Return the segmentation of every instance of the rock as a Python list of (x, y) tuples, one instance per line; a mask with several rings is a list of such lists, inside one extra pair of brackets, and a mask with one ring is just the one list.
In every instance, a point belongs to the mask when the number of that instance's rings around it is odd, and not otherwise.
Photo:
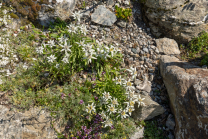
[(91, 20), (96, 23), (99, 24), (108, 26), (112, 26), (116, 21), (117, 20), (115, 14), (113, 13), (102, 5), (101, 6), (100, 4), (91, 16)]
[(114, 4), (114, 0), (107, 0), (107, 6), (113, 6)]
[(137, 54), (137, 50), (135, 48), (131, 48), (131, 51), (135, 54)]
[(141, 80), (137, 79), (134, 81), (135, 86), (136, 85), (137, 86), (141, 84), (143, 82)]
[(144, 127), (138, 127), (135, 132), (130, 138), (131, 139), (139, 139), (144, 138)]
[(151, 89), (151, 82), (148, 81), (148, 77), (147, 76), (149, 75), (145, 74), (143, 77), (144, 80), (143, 83), (135, 87), (137, 88), (137, 89), (146, 91), (146, 92), (150, 93)]
[(118, 23), (117, 21), (117, 25), (123, 28), (126, 28), (126, 22), (122, 21), (119, 21)]
[(167, 55), (176, 54), (180, 54), (180, 50), (179, 50), (177, 42), (175, 40), (167, 38), (162, 38), (160, 39), (156, 39), (156, 45), (160, 53), (163, 53)]
[(84, 74), (83, 73), (83, 78), (86, 79), (88, 77)]
[(170, 114), (167, 119), (166, 124), (166, 125), (170, 130), (174, 130), (175, 125), (175, 121), (174, 120), (173, 115)]
[[(142, 101), (144, 102), (145, 106), (140, 106), (138, 109), (138, 105), (136, 102), (134, 107), (135, 109), (136, 110), (132, 112), (132, 116), (131, 116), (133, 119), (142, 121), (143, 120), (149, 120), (155, 117), (156, 116), (157, 116), (164, 113), (165, 112), (164, 108), (154, 101), (147, 95), (147, 96), (140, 94), (141, 98), (146, 98)], [(135, 93), (136, 96), (140, 95), (137, 93)]]
[(29, 24), (29, 22), (31, 22), (35, 25), (42, 27), (48, 28), (50, 23), (50, 22), (54, 22), (57, 17), (58, 17), (63, 20), (69, 19), (76, 4), (76, 0), (68, 0), (62, 1), (64, 0), (57, 1), (59, 2), (49, 0), (35, 1), (30, 1), (30, 2), (19, 0), (4, 0), (7, 5), (12, 5), (10, 6), (14, 7), (14, 12), (13, 14), (18, 16), (18, 18), (13, 21), (17, 23), (11, 23), (13, 24), (17, 24), (22, 23), (18, 26), (16, 27), (23, 26)]
[(170, 131), (168, 137), (170, 139), (174, 139), (174, 136)]
[(147, 53), (149, 52), (148, 48), (143, 48), (143, 51)]
[(193, 38), (198, 36), (199, 33), (203, 30), (208, 31), (208, 29), (206, 25), (208, 21), (208, 14), (207, 1), (203, 0), (202, 1), (196, 0), (163, 0), (141, 0), (142, 6), (142, 11), (144, 11), (144, 16), (143, 18), (146, 24), (149, 24), (151, 29), (152, 34), (158, 37), (163, 36), (176, 40), (179, 44), (183, 43), (186, 44)]
[(81, 17), (82, 18), (89, 18), (90, 16), (90, 9), (86, 10), (81, 10), (80, 13), (82, 14)]
[[(15, 109), (14, 111), (2, 105), (0, 105), (0, 120), (1, 118), (0, 127), (0, 138), (3, 139), (7, 139), (20, 138), (18, 139), (29, 138), (33, 139), (36, 138), (47, 138), (45, 139), (57, 138), (57, 135), (53, 128), (51, 127), (52, 117), (50, 116), (50, 112), (47, 112), (38, 108), (32, 108), (29, 110), (22, 113), (23, 112), (17, 112)], [(55, 122), (55, 127), (59, 132), (64, 130), (64, 128), (57, 127), (57, 125)]]
[(105, 31), (110, 32), (110, 28), (105, 28)]
[(176, 125), (175, 130), (175, 138), (179, 139), (180, 138), (188, 139), (189, 138), (207, 138), (207, 134), (208, 112), (208, 85), (207, 87), (208, 81), (208, 69), (203, 69), (197, 66), (192, 65), (186, 62), (180, 61), (178, 58), (165, 55), (160, 57), (160, 72), (163, 78), (163, 81), (167, 89), (168, 94), (170, 99), (170, 105), (175, 118)]

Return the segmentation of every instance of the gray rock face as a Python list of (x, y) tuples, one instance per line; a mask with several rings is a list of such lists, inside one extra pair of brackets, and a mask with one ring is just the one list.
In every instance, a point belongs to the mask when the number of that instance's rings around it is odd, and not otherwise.
[(204, 0), (141, 0), (141, 2), (145, 5), (141, 6), (143, 7), (144, 14), (146, 18), (146, 23), (150, 25), (151, 31), (152, 33), (158, 37), (162, 35), (175, 40), (179, 43), (189, 43), (187, 42), (191, 40), (191, 38), (195, 37), (203, 30), (208, 31), (208, 29), (206, 25), (208, 20), (207, 21), (208, 14), (207, 16), (208, 10), (208, 1)]
[(132, 139), (140, 139), (144, 138), (144, 127), (140, 128), (139, 126), (136, 130), (136, 132), (129, 138)]
[(30, 2), (21, 2), (21, 0), (4, 0), (4, 2), (8, 5), (12, 5), (10, 6), (14, 7), (14, 14), (15, 14), (20, 18), (13, 21), (19, 24), (21, 21), (25, 22), (18, 26), (22, 26), (26, 24), (24, 23), (31, 22), (34, 24), (38, 24), (47, 28), (49, 27), (50, 22), (54, 22), (57, 17), (58, 17), (63, 20), (64, 20), (68, 19), (71, 15), (76, 3), (76, 0), (65, 0), (53, 1), (55, 0), (34, 1), (34, 0)]
[(208, 69), (203, 69), (197, 66), (194, 66), (186, 62), (181, 61), (180, 62), (178, 58), (165, 55), (160, 57), (160, 71), (163, 78), (163, 82), (165, 83), (170, 100), (170, 105), (175, 118), (175, 124), (176, 122), (175, 131), (175, 139), (190, 139), (207, 138), (208, 132), (207, 134), (208, 112), (208, 85), (207, 87), (208, 81)]
[[(164, 108), (154, 101), (147, 95), (148, 96), (143, 95), (139, 95), (142, 97), (140, 98), (146, 98), (142, 101), (144, 102), (145, 106), (140, 106), (138, 109), (138, 105), (136, 102), (134, 109), (135, 107), (135, 111), (132, 112), (132, 118), (134, 118), (136, 120), (140, 120), (140, 121), (144, 120), (148, 120), (154, 118), (154, 117), (164, 113), (165, 112)], [(137, 93), (134, 95), (138, 95)]]
[(143, 76), (144, 80), (142, 84), (136, 86), (137, 89), (145, 91), (149, 93), (150, 93), (151, 89), (151, 82), (148, 81), (148, 75), (146, 74)]
[(177, 42), (175, 40), (167, 38), (160, 38), (162, 39), (157, 39), (155, 40), (156, 42), (157, 47), (160, 53), (163, 53), (167, 55), (176, 54), (180, 54), (180, 50), (179, 50)]
[(113, 13), (102, 5), (99, 5), (92, 15), (91, 16), (91, 20), (94, 22), (102, 25), (111, 26), (115, 23), (117, 19), (114, 13)]
[(126, 26), (126, 22), (122, 21), (120, 21), (116, 24), (119, 26), (123, 28), (127, 27)]
[(166, 124), (166, 125), (170, 130), (174, 130), (175, 124), (175, 122), (172, 115), (170, 114), (167, 119)]
[(109, 6), (113, 6), (114, 4), (114, 0), (107, 0), (107, 5)]
[[(31, 109), (28, 111), (26, 111), (23, 113), (15, 111), (10, 111), (12, 110), (8, 108), (3, 105), (0, 105), (0, 138), (3, 139), (16, 139), (31, 138), (29, 139), (42, 138), (49, 139), (53, 138), (53, 139), (57, 138), (57, 135), (53, 128), (51, 126), (51, 120), (50, 113), (49, 113), (44, 110), (40, 110), (39, 108), (35, 108)], [(56, 124), (56, 129), (60, 130), (60, 127), (58, 127), (58, 129)]]

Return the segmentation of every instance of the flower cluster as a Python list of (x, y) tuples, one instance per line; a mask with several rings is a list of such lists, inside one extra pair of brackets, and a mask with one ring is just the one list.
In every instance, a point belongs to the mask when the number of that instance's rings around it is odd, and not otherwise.
[(7, 28), (8, 22), (11, 22), (11, 16), (9, 15), (5, 15), (9, 12), (6, 10), (7, 9), (3, 10), (4, 16), (3, 18), (0, 18), (0, 26), (3, 25), (5, 25)]

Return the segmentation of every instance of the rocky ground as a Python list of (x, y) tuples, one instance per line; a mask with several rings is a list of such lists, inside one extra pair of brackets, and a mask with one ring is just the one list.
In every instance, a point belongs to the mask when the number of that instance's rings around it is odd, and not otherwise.
[[(166, 138), (174, 139), (174, 129), (175, 123), (173, 119), (173, 115), (171, 112), (169, 105), (169, 98), (161, 76), (160, 75), (158, 67), (159, 62), (160, 52), (157, 47), (155, 38), (150, 32), (150, 28), (148, 28), (142, 20), (142, 16), (140, 4), (132, 1), (116, 0), (110, 0), (102, 1), (96, 0), (79, 0), (76, 7), (74, 11), (80, 11), (84, 14), (80, 24), (85, 24), (89, 31), (88, 36), (94, 38), (99, 42), (107, 44), (111, 43), (115, 46), (122, 48), (122, 52), (124, 55), (124, 63), (121, 68), (128, 68), (132, 66), (137, 68), (140, 73), (135, 82), (134, 83), (134, 87), (136, 92), (148, 97), (149, 96), (156, 102), (165, 109), (164, 113), (149, 120), (151, 121), (156, 120), (158, 128), (162, 129)], [(100, 5), (107, 6), (105, 7), (111, 11), (114, 11), (115, 4), (119, 5), (125, 8), (131, 8), (133, 12), (133, 16), (128, 23), (121, 20), (118, 20), (110, 26), (98, 24), (92, 21), (90, 17), (97, 7)], [(110, 21), (106, 21), (106, 20), (105, 17), (100, 17), (105, 23), (109, 24), (113, 23)], [(86, 7), (84, 8), (82, 7), (84, 1), (85, 1)], [(1, 116), (0, 119), (4, 119), (4, 116)], [(114, 16), (109, 19), (114, 20)], [(146, 74), (148, 76), (142, 76)], [(100, 12), (105, 12), (104, 10)], [(139, 85), (142, 84), (143, 86)]]

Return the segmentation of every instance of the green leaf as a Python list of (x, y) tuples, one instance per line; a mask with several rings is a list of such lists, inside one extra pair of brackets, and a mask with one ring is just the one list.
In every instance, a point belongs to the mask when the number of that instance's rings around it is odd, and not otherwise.
[(53, 33), (54, 34), (50, 34), (50, 37), (57, 38), (58, 35)]

